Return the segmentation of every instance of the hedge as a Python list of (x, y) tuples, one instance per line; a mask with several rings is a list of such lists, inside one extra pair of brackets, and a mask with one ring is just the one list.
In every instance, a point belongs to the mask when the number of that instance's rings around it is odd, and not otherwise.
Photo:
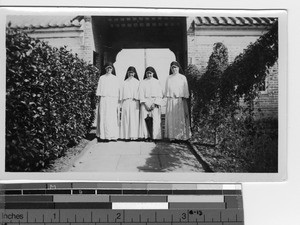
[(97, 68), (88, 64), (67, 50), (66, 46), (59, 48), (52, 47), (40, 40), (31, 38), (25, 32), (7, 28), (6, 33), (6, 156), (6, 171), (38, 171), (45, 166), (52, 160), (61, 156), (68, 147), (77, 143), (90, 131), (93, 121), (95, 117), (94, 113), (96, 97), (95, 94), (96, 85), (100, 74)]
[[(253, 105), (255, 100), (259, 95), (259, 90), (265, 79), (267, 69), (271, 67), (278, 59), (278, 23), (276, 21), (268, 32), (263, 35), (255, 42), (251, 44), (239, 55), (235, 59), (232, 63), (228, 65), (228, 59), (226, 47), (220, 43), (216, 43), (209, 60), (206, 72), (202, 75), (195, 65), (190, 65), (187, 69), (187, 76), (191, 92), (192, 110), (192, 128), (193, 134), (192, 141), (200, 146), (203, 154), (214, 167), (214, 172), (278, 172), (278, 118), (256, 118)], [(240, 104), (242, 99), (247, 106)]]
[(221, 78), (223, 73), (228, 66), (228, 50), (226, 46), (220, 42), (216, 42), (213, 47), (213, 51), (209, 59), (207, 68), (205, 73), (200, 77), (200, 71), (194, 66), (190, 64), (187, 70), (189, 84), (191, 92), (192, 100), (192, 121), (193, 123), (192, 130), (197, 133), (201, 132), (202, 139), (206, 142), (213, 142), (215, 145), (217, 142), (217, 135), (219, 127), (224, 124), (225, 114), (224, 109), (220, 107), (220, 95), (219, 97), (221, 82)]

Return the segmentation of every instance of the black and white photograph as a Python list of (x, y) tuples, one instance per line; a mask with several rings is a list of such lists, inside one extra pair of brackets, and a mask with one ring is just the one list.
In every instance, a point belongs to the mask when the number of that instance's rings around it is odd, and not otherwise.
[(1, 153), (5, 162), (5, 174), (46, 174), (70, 177), (90, 178), (110, 174), (115, 178), (119, 174), (131, 174), (139, 180), (144, 179), (176, 179), (217, 180), (248, 180), (281, 180), (285, 178), (286, 170), (285, 134), (280, 129), (287, 125), (284, 117), (286, 92), (286, 63), (282, 49), (286, 44), (286, 13), (281, 10), (192, 10), (114, 9), (101, 8), (91, 9), (58, 8), (5, 11), (5, 47), (2, 53), (5, 57), (5, 152)]

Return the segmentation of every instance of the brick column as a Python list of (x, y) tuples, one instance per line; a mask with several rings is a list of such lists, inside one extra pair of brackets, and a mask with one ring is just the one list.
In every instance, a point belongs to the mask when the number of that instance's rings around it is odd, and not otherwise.
[(86, 16), (84, 17), (83, 32), (84, 30), (83, 39), (83, 57), (85, 61), (91, 64), (93, 63), (93, 51), (95, 51), (95, 46), (93, 34), (92, 25), (92, 20), (91, 16)]

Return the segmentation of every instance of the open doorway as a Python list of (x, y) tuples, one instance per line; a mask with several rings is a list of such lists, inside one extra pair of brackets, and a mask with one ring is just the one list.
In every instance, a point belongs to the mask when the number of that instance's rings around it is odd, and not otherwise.
[(140, 80), (144, 79), (143, 78), (146, 67), (150, 66), (154, 67), (157, 73), (159, 79), (163, 88), (165, 83), (166, 79), (169, 74), (169, 67), (171, 62), (175, 60), (175, 55), (171, 50), (163, 48), (165, 49), (124, 49), (119, 52), (116, 58), (116, 62), (114, 64), (116, 71), (117, 76), (123, 81), (128, 67), (133, 65), (137, 70)]
[[(140, 81), (143, 79), (146, 67), (151, 66), (156, 70), (159, 80), (163, 89), (164, 89), (166, 80), (169, 74), (170, 63), (176, 59), (174, 53), (170, 49), (164, 48), (153, 48), (149, 49), (123, 49), (117, 54), (116, 61), (114, 64), (116, 71), (116, 73), (121, 83), (124, 79), (129, 66), (133, 66), (136, 68)], [(162, 113), (165, 114), (165, 103), (162, 107)]]

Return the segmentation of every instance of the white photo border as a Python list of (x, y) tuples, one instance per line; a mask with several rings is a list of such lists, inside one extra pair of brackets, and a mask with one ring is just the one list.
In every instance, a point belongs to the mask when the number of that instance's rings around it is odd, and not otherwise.
[[(0, 131), (0, 141), (1, 145), (0, 156), (0, 180), (20, 180), (38, 180), (81, 181), (122, 182), (158, 182), (181, 183), (218, 182), (258, 182), (283, 181), (287, 179), (287, 95), (287, 82), (288, 66), (287, 51), (288, 41), (287, 18), (287, 11), (283, 9), (251, 10), (246, 9), (242, 10), (217, 9), (213, 10), (209, 9), (185, 9), (151, 8), (93, 7), (88, 8), (80, 7), (2, 7), (0, 10), (0, 27), (1, 31), (0, 36), (1, 43), (0, 48), (1, 52), (0, 59), (0, 72), (1, 76), (0, 80), (1, 94), (0, 104), (1, 108), (0, 120), (3, 125)], [(40, 173), (12, 172), (5, 172), (5, 106), (6, 75), (5, 37), (6, 15), (22, 15), (73, 15), (130, 16), (209, 16), (240, 16), (245, 17), (249, 16), (254, 17), (278, 17), (279, 25), (279, 42), (278, 73), (279, 91), (278, 100), (279, 104), (278, 111), (278, 120), (279, 124), (278, 133), (279, 140), (278, 147), (278, 173), (126, 173), (99, 173), (95, 172), (83, 173), (72, 172), (64, 173), (48, 173), (44, 172)]]

